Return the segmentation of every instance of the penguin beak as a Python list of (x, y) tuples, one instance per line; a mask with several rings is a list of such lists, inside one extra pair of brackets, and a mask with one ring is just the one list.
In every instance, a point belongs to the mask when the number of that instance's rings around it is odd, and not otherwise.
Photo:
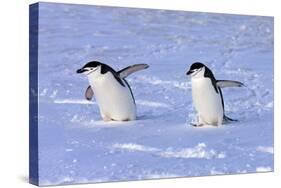
[(79, 69), (75, 72), (78, 74), (80, 74), (86, 71), (88, 71), (82, 68), (80, 69)]
[(186, 74), (187, 75), (189, 75), (193, 73), (194, 71), (193, 70), (189, 70)]

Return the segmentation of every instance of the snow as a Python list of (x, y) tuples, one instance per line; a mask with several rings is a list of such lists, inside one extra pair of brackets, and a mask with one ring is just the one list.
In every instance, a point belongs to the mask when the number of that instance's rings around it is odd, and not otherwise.
[(161, 151), (160, 149), (137, 144), (129, 143), (125, 144), (114, 144), (112, 147), (116, 149), (119, 149), (127, 151), (135, 152), (136, 151), (145, 152), (149, 152), (150, 154), (157, 155), (162, 157), (171, 158), (204, 158), (208, 159), (215, 158), (224, 158), (226, 154), (221, 153), (217, 154), (217, 152), (213, 150), (205, 150), (206, 146), (204, 143), (200, 143), (193, 148), (184, 148), (178, 151), (174, 151), (173, 148), (168, 148), (164, 151)]
[(59, 104), (96, 104), (95, 102), (84, 100), (81, 99), (81, 100), (64, 99), (57, 99), (53, 101), (54, 103)]
[(163, 152), (162, 151), (161, 156), (165, 157), (186, 158), (203, 158), (207, 159), (216, 158), (224, 158), (225, 156), (223, 153), (217, 154), (217, 152), (213, 150), (209, 150), (209, 151), (204, 148), (206, 148), (206, 144), (202, 143), (200, 143), (193, 148), (185, 148), (178, 151), (173, 151), (172, 149), (168, 148), (168, 151)]
[(257, 149), (257, 151), (259, 151), (273, 154), (274, 152), (274, 151), (273, 147), (272, 147), (258, 146)]
[[(40, 101), (38, 125), (39, 133), (39, 171), (40, 185), (48, 185), (145, 179), (244, 173), (273, 171), (273, 107), (273, 17), (228, 15), (177, 11), (153, 10), (120, 8), (40, 3), (39, 40), (39, 77), (38, 96)], [(134, 74), (127, 78), (135, 97), (137, 108), (137, 120), (129, 122), (102, 122), (96, 101), (88, 101), (83, 97), (88, 84), (87, 78), (76, 74), (76, 70), (90, 60), (98, 60), (111, 66), (117, 70), (136, 63), (148, 63), (150, 68)], [(230, 79), (243, 82), (247, 87), (241, 88), (227, 88), (223, 90), (226, 113), (229, 117), (240, 120), (220, 127), (207, 126), (199, 129), (189, 125), (196, 120), (196, 113), (192, 104), (190, 79), (185, 74), (191, 64), (196, 61), (200, 61), (208, 65), (218, 79)]]
[(272, 171), (271, 167), (257, 167), (256, 170), (258, 172), (267, 172)]
[(148, 147), (141, 145), (130, 143), (126, 144), (114, 144), (112, 147), (114, 148), (121, 149), (125, 150), (123, 149), (130, 151), (138, 151), (147, 152), (151, 152), (160, 151), (156, 148), (150, 147)]

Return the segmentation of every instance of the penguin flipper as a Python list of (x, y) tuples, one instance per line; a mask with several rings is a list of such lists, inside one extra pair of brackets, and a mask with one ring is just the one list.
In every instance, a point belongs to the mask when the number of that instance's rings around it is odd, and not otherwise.
[(131, 74), (138, 71), (148, 68), (150, 66), (147, 64), (134, 64), (136, 65), (132, 65), (125, 68), (117, 72), (119, 76), (121, 79), (125, 78)]
[(90, 99), (91, 101), (94, 95), (94, 93), (91, 87), (92, 86), (88, 86), (85, 92), (85, 98), (90, 101)]
[(221, 88), (230, 87), (241, 87), (245, 85), (241, 82), (229, 80), (217, 80), (216, 83), (217, 86)]

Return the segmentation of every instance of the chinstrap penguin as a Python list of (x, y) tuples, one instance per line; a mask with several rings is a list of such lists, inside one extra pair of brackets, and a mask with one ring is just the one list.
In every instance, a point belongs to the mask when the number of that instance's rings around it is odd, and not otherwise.
[(131, 89), (128, 83), (125, 78), (131, 74), (137, 71), (145, 69), (149, 67), (147, 64), (138, 64), (127, 67), (119, 71), (115, 71), (114, 69), (107, 65), (97, 61), (91, 61), (85, 65), (80, 69), (76, 70), (78, 74), (83, 74), (87, 76), (90, 84), (86, 90), (85, 97), (87, 100), (91, 100), (95, 96), (97, 104), (98, 104), (101, 116), (104, 121), (130, 121), (136, 119), (136, 107), (134, 97)]
[(221, 88), (230, 87), (240, 87), (245, 85), (241, 82), (229, 80), (216, 80), (211, 70), (205, 65), (199, 62), (197, 62), (192, 64), (189, 70), (186, 74), (191, 76), (192, 93), (192, 97), (195, 108), (198, 114), (198, 124), (192, 124), (193, 126), (214, 125), (218, 126), (228, 121), (237, 121), (226, 116), (224, 109), (224, 102), (222, 93)]

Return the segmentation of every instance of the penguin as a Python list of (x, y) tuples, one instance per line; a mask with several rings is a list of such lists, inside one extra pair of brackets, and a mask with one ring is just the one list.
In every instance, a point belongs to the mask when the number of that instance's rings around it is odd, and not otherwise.
[(98, 104), (101, 116), (104, 121), (131, 121), (136, 119), (136, 106), (134, 97), (131, 89), (128, 83), (125, 78), (134, 72), (149, 68), (148, 64), (136, 64), (125, 68), (119, 71), (116, 71), (108, 65), (102, 63), (98, 61), (92, 61), (87, 63), (81, 68), (76, 71), (79, 74), (83, 74), (87, 76), (90, 84), (87, 88), (85, 94), (85, 99), (90, 100), (95, 96), (97, 104)]
[(198, 124), (191, 124), (194, 126), (212, 125), (219, 126), (226, 122), (233, 121), (237, 121), (237, 120), (230, 118), (225, 115), (223, 95), (221, 89), (228, 87), (241, 87), (245, 85), (241, 82), (229, 80), (216, 80), (211, 70), (204, 64), (199, 62), (194, 62), (190, 67), (190, 68), (186, 74), (191, 77), (192, 93), (192, 97), (195, 108), (198, 114)]

